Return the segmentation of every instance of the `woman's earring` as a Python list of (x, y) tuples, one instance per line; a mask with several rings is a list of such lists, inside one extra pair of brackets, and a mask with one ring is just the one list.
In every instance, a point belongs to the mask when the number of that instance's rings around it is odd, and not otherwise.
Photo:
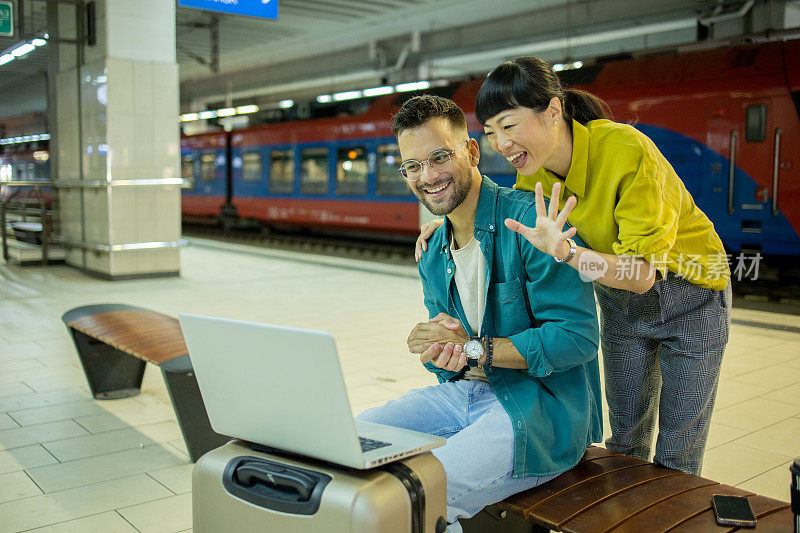
[(558, 121), (559, 120), (555, 119), (553, 124), (554, 126), (557, 125)]

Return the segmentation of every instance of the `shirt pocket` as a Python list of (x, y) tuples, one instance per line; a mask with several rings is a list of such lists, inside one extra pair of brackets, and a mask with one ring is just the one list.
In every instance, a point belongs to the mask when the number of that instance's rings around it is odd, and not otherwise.
[(531, 321), (524, 297), (523, 285), (517, 278), (504, 282), (492, 283), (489, 288), (487, 296), (487, 304), (493, 317), (494, 335), (502, 337), (507, 337), (531, 327)]

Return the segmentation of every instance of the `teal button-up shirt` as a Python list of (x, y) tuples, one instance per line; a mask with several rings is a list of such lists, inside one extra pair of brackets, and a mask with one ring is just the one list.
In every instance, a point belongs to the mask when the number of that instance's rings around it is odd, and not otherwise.
[[(587, 446), (602, 439), (602, 406), (598, 358), (599, 331), (592, 283), (580, 281), (578, 272), (569, 266), (555, 263), (552, 257), (536, 249), (520, 235), (506, 228), (502, 221), (513, 218), (533, 228), (536, 224), (534, 194), (500, 187), (484, 176), (476, 211), (474, 235), (479, 242), (486, 264), (486, 307), (482, 322), (482, 335), (508, 338), (528, 363), (528, 370), (489, 367), (486, 372), (490, 385), (512, 420), (514, 435), (514, 477), (555, 475), (571, 468), (580, 460)], [(419, 265), (426, 306), (431, 318), (442, 312), (459, 319), (469, 333), (470, 328), (461, 304), (454, 279), (455, 265), (449, 249), (450, 222), (446, 221), (431, 237)], [(459, 378), (462, 374), (440, 369), (429, 363), (425, 365), (441, 382)]]

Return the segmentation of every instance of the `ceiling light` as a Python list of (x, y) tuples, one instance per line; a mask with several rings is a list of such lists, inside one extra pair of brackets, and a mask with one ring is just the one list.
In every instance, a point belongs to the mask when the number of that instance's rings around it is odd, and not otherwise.
[(198, 120), (198, 113), (187, 113), (180, 116), (181, 121), (185, 122)]
[(218, 117), (224, 117), (234, 115), (236, 114), (236, 109), (231, 107), (227, 108), (217, 109), (216, 113)]
[(244, 105), (246, 106), (242, 106), (236, 107), (236, 112), (239, 114), (243, 114), (254, 113), (258, 111), (259, 107), (256, 105)]
[(422, 90), (426, 89), (430, 87), (430, 83), (427, 81), (421, 81), (409, 83), (399, 84), (394, 87), (397, 92), (405, 92), (409, 91)]
[(0, 139), (0, 144), (6, 145), (11, 144), (18, 144), (40, 140), (49, 140), (51, 135), (42, 133), (44, 134), (36, 134), (13, 137), (5, 138)]
[(25, 43), (10, 51), (10, 53), (15, 57), (20, 57), (26, 54), (35, 49), (35, 46), (29, 43)]
[(553, 65), (553, 70), (556, 72), (581, 68), (583, 65), (583, 61), (574, 61), (576, 62), (561, 63), (557, 63)]
[(0, 65), (3, 65), (13, 60), (14, 56), (9, 53), (1, 55), (0, 56)]
[(47, 44), (47, 40), (39, 38), (36, 38), (31, 41), (31, 44), (37, 47), (43, 46), (43, 45)]
[(323, 94), (325, 95), (318, 95), (316, 99), (318, 103), (328, 103), (332, 101), (332, 97), (328, 94)]
[(384, 86), (380, 87), (369, 88), (362, 91), (365, 97), (370, 97), (383, 95), (390, 94), (394, 92), (394, 88), (391, 86)]
[(198, 118), (201, 119), (207, 119), (214, 118), (218, 115), (216, 111), (206, 110), (208, 111), (203, 111), (198, 113)]
[(287, 109), (293, 107), (294, 105), (294, 101), (290, 99), (286, 99), (279, 102), (279, 107), (283, 109)]
[(341, 101), (355, 99), (362, 97), (362, 92), (358, 90), (351, 91), (347, 91), (333, 94), (332, 97), (334, 101)]

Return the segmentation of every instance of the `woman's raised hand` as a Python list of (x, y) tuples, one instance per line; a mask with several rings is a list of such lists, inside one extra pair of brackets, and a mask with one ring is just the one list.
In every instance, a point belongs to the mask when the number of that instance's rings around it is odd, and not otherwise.
[(561, 184), (557, 181), (553, 186), (548, 209), (545, 205), (541, 182), (536, 182), (535, 189), (536, 224), (534, 228), (526, 226), (515, 220), (509, 218), (504, 221), (507, 228), (519, 233), (536, 248), (552, 256), (562, 259), (568, 255), (569, 247), (565, 240), (577, 234), (576, 228), (572, 227), (566, 231), (562, 231), (568, 216), (575, 205), (577, 201), (573, 195), (568, 198), (562, 211), (558, 211), (561, 189)]
[(415, 251), (415, 259), (418, 263), (422, 255), (422, 252), (427, 250), (427, 241), (435, 231), (437, 229), (443, 224), (444, 220), (442, 219), (435, 219), (429, 222), (428, 222), (421, 226), (420, 234), (416, 240)]

